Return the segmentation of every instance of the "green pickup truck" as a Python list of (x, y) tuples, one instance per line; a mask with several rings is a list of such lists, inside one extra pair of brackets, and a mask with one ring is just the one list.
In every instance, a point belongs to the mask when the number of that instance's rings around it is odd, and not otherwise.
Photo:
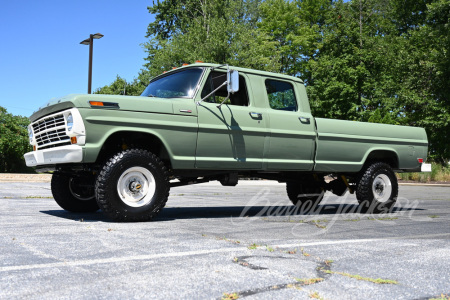
[(423, 163), (427, 156), (428, 145), (426, 131), (421, 128), (318, 118), (312, 116), (304, 84), (300, 79), (286, 75), (214, 64), (196, 63), (169, 71), (154, 78), (140, 96), (84, 95), (73, 94), (50, 102), (30, 117), (29, 136), (33, 151), (24, 155), (27, 166), (35, 167), (40, 172), (53, 172), (51, 187), (54, 198), (63, 209), (74, 212), (87, 212), (101, 210), (110, 218), (117, 221), (147, 221), (155, 217), (165, 205), (172, 187), (218, 180), (225, 186), (235, 186), (241, 176), (286, 182), (287, 194), (291, 201), (305, 212), (315, 208), (327, 190), (341, 196), (348, 191), (355, 193), (362, 211), (376, 213), (389, 211), (395, 203), (398, 195), (398, 183), (394, 172), (410, 172), (431, 171), (431, 165)]

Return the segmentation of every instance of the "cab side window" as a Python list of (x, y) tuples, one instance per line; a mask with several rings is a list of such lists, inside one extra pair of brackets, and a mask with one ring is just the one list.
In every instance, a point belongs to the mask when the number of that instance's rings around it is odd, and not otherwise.
[(273, 109), (278, 110), (293, 111), (297, 111), (297, 102), (295, 96), (294, 90), (292, 84), (288, 83), (289, 82), (267, 79), (265, 83), (267, 93), (270, 107)]
[[(246, 86), (246, 82), (244, 77), (240, 75), (239, 78), (239, 91), (235, 93), (230, 95), (230, 99), (227, 100), (224, 104), (243, 106), (249, 106), (249, 100)], [(205, 97), (227, 80), (227, 74), (224, 72), (212, 71), (209, 75), (206, 83), (202, 91), (201, 96), (203, 98)], [(228, 94), (226, 84), (214, 94), (210, 96), (203, 101), (213, 103), (221, 103), (226, 98)]]

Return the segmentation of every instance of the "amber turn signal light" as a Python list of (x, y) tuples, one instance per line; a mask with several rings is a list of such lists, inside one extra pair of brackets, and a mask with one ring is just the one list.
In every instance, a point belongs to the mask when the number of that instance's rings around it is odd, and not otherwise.
[(93, 101), (89, 101), (89, 105), (90, 103), (91, 107), (104, 108), (119, 108), (119, 104), (117, 103), (109, 102)]
[(71, 140), (71, 144), (76, 144), (77, 142), (77, 138), (75, 137), (71, 137), (70, 140)]
[(93, 106), (104, 106), (103, 102), (95, 101), (89, 101), (90, 105)]

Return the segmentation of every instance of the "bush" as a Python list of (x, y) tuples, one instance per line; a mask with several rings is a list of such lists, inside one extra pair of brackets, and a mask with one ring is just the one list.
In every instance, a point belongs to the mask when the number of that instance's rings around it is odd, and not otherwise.
[(432, 172), (420, 173), (415, 172), (413, 173), (397, 173), (397, 177), (401, 180), (411, 181), (424, 182), (438, 181), (441, 182), (450, 182), (450, 166), (448, 165), (444, 166), (436, 163), (432, 163)]
[(33, 169), (26, 167), (23, 155), (27, 152), (32, 150), (29, 143), (27, 125), (31, 122), (25, 117), (19, 116), (15, 116), (7, 112), (6, 108), (0, 107), (0, 173), (6, 173), (33, 172)]

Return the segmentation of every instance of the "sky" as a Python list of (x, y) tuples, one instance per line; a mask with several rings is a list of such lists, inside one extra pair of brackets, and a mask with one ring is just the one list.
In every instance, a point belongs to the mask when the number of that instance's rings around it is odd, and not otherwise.
[(51, 99), (74, 93), (87, 93), (88, 76), (89, 46), (79, 44), (93, 33), (100, 33), (105, 36), (98, 40), (94, 40), (93, 61), (92, 90), (112, 83), (118, 75), (130, 82), (137, 76), (144, 63), (145, 52), (141, 45), (149, 39), (145, 38), (148, 25), (155, 17), (148, 13), (147, 7), (152, 5), (152, 0), (78, 0), (74, 1), (54, 0), (24, 0), (18, 1), (0, 0), (0, 106), (5, 107), (10, 114), (28, 117)]

